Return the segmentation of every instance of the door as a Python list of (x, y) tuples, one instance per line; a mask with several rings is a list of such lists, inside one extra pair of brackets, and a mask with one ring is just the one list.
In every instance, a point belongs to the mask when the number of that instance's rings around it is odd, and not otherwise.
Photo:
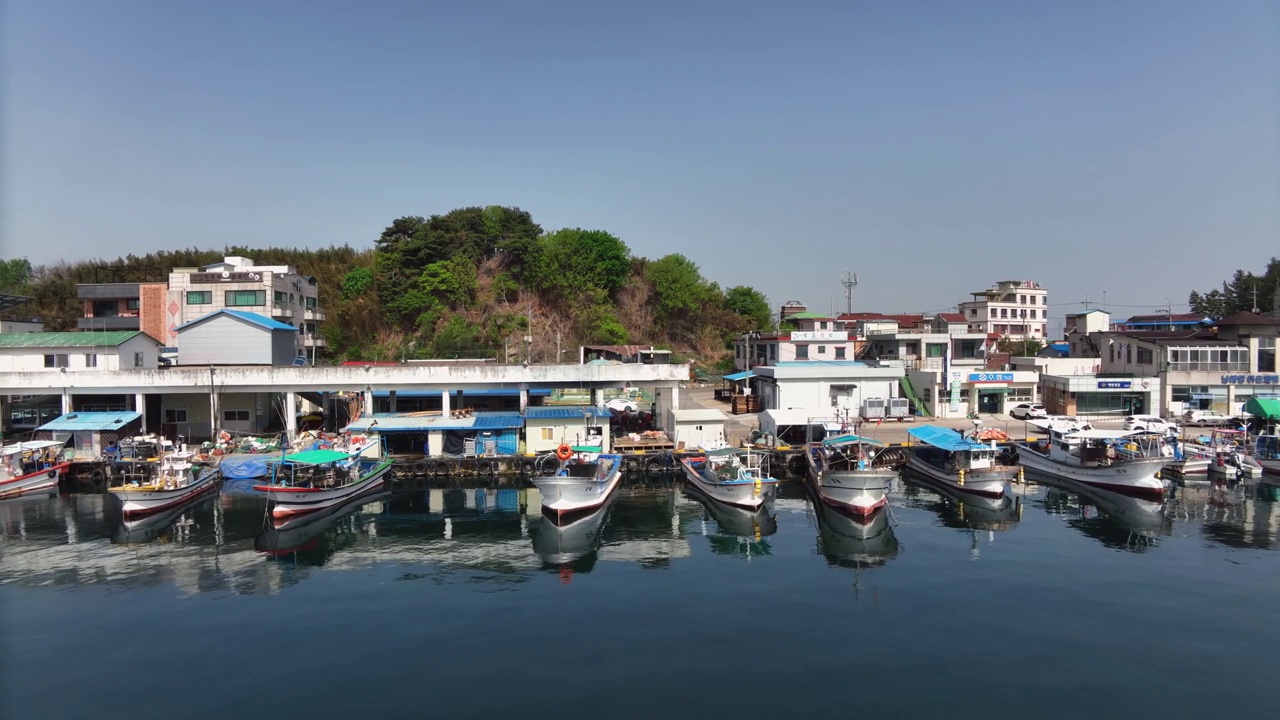
[(1000, 412), (1001, 400), (1001, 393), (983, 392), (979, 394), (979, 412), (990, 414), (995, 414)]

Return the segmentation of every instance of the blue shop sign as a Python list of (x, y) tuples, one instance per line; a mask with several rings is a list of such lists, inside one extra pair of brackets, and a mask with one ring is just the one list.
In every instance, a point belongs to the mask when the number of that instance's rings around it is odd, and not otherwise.
[(1128, 380), (1117, 380), (1113, 381), (1098, 381), (1096, 386), (1100, 389), (1129, 389), (1132, 385), (1132, 381)]
[(1240, 384), (1253, 385), (1280, 384), (1280, 375), (1272, 374), (1249, 375), (1239, 374), (1234, 375), (1225, 375), (1221, 376), (1221, 383), (1228, 385)]
[(993, 373), (973, 373), (969, 374), (969, 382), (1014, 382), (1014, 374), (1010, 372), (1006, 373), (995, 372)]

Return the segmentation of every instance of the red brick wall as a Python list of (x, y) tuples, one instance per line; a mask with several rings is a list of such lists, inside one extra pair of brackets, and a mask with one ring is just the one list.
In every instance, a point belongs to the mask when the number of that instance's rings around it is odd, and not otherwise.
[(140, 304), (140, 330), (162, 343), (167, 345), (167, 331), (165, 325), (167, 314), (165, 308), (168, 296), (168, 288), (166, 283), (148, 283), (139, 285)]

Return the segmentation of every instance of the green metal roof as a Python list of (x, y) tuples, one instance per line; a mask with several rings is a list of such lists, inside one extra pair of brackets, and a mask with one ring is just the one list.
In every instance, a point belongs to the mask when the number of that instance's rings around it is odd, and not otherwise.
[(69, 348), (92, 347), (115, 347), (143, 333), (135, 330), (119, 331), (51, 332), (11, 333), (0, 334), (0, 348)]
[(293, 463), (302, 464), (318, 465), (332, 463), (350, 458), (351, 454), (334, 450), (325, 450), (321, 449), (288, 454), (283, 457), (284, 461)]

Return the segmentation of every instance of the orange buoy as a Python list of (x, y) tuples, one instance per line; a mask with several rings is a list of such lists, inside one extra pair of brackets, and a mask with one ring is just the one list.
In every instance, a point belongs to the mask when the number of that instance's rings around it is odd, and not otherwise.
[(562, 461), (568, 460), (572, 455), (572, 448), (567, 444), (560, 444), (555, 452), (557, 458)]

